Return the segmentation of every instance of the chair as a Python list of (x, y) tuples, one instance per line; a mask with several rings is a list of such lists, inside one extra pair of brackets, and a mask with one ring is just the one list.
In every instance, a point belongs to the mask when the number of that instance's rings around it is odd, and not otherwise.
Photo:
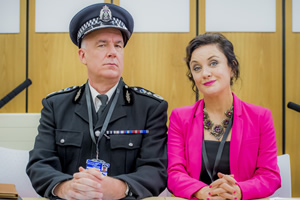
[(1, 147), (0, 148), (0, 183), (16, 184), (15, 185), (19, 196), (24, 197), (39, 197), (39, 196), (35, 191), (33, 188), (30, 180), (26, 173), (26, 166), (28, 162), (29, 158), (29, 151), (27, 150), (18, 150)]
[(161, 197), (171, 197), (171, 194), (167, 188), (158, 196)]
[(0, 146), (5, 148), (25, 150), (31, 150), (34, 145), (35, 138), (38, 133), (37, 127), (39, 126), (40, 113), (0, 113)]
[(289, 154), (286, 154), (278, 156), (278, 165), (280, 170), (281, 182), (281, 187), (277, 190), (275, 192), (271, 197), (283, 197), (287, 198), (291, 197), (291, 177), (290, 162), (290, 158)]

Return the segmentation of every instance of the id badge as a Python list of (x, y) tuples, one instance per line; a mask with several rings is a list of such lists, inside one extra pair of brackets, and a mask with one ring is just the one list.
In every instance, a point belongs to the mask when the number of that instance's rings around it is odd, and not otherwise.
[(93, 168), (99, 169), (101, 173), (105, 176), (107, 176), (107, 173), (110, 166), (110, 164), (105, 162), (106, 161), (94, 159), (89, 159), (85, 162), (87, 163), (86, 168), (86, 169)]

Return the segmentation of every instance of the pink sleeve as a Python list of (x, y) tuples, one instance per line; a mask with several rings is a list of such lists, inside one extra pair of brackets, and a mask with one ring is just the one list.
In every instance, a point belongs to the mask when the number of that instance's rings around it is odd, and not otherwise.
[(203, 187), (208, 185), (204, 184), (206, 183), (201, 182), (195, 178), (191, 177), (188, 172), (192, 166), (188, 166), (188, 159), (186, 156), (186, 143), (187, 131), (186, 133), (187, 128), (179, 114), (176, 109), (171, 112), (170, 121), (168, 133), (168, 170), (167, 168), (168, 174), (168, 189), (176, 196), (191, 199), (196, 198), (191, 196), (196, 192)]
[(239, 182), (238, 183), (242, 191), (243, 199), (263, 198), (272, 195), (281, 185), (281, 181), (279, 169), (277, 163), (277, 153), (276, 138), (272, 116), (271, 111), (266, 109), (261, 115), (259, 121), (259, 136), (260, 136), (258, 153), (256, 163), (256, 169), (254, 174), (251, 179)]

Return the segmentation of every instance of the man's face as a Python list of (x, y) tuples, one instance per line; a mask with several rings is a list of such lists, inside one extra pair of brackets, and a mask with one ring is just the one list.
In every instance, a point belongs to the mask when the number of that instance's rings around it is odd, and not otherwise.
[(121, 77), (123, 71), (123, 67), (124, 45), (123, 38), (120, 30), (113, 28), (105, 28), (103, 29), (95, 30), (84, 37), (82, 42), (81, 47), (78, 52), (81, 62), (87, 66), (88, 74), (89, 79), (95, 82), (108, 80), (111, 81), (113, 80), (118, 81)]

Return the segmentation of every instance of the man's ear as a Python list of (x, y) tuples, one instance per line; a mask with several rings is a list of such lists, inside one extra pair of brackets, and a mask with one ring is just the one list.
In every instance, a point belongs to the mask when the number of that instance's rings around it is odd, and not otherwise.
[(85, 52), (85, 50), (81, 48), (78, 50), (78, 55), (80, 59), (81, 62), (86, 65)]

